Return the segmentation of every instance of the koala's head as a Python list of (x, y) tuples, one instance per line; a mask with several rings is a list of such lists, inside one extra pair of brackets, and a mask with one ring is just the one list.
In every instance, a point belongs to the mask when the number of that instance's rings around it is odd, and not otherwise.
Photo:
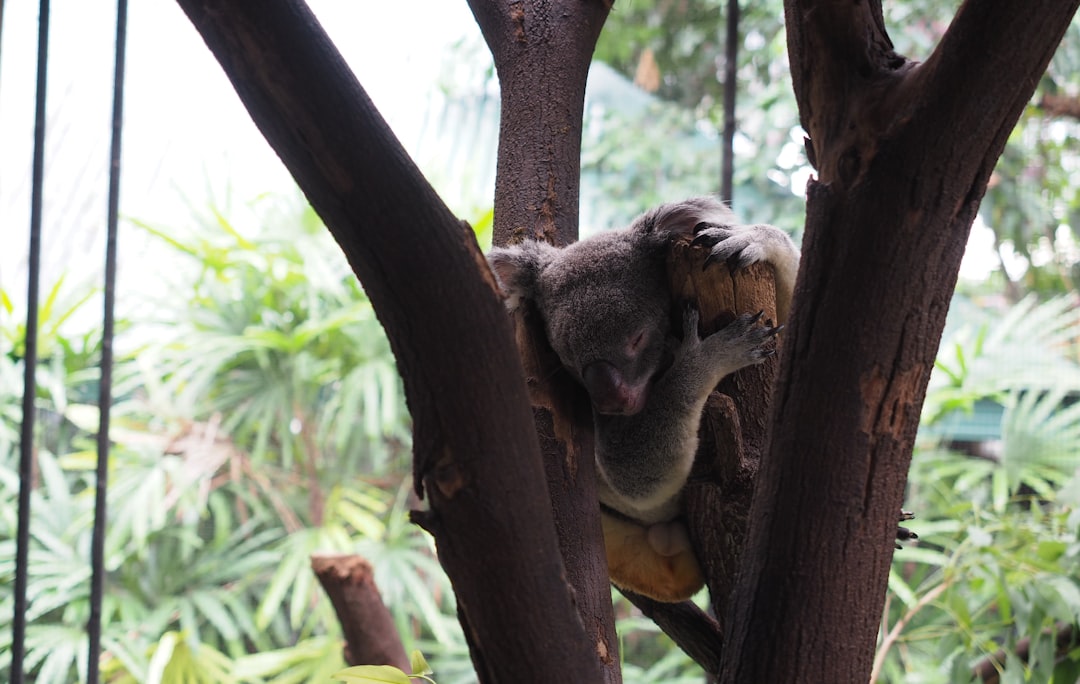
[(549, 341), (566, 368), (586, 387), (597, 413), (629, 416), (643, 409), (651, 382), (662, 368), (671, 325), (671, 304), (665, 261), (673, 239), (690, 237), (699, 223), (735, 224), (735, 218), (727, 207), (712, 197), (700, 197), (662, 205), (642, 214), (626, 229), (604, 232), (561, 249), (542, 242), (528, 241), (513, 247), (493, 249), (487, 257), (507, 297), (507, 307), (513, 311), (526, 300), (534, 302), (543, 316)]
[(610, 231), (560, 249), (538, 242), (527, 242), (514, 247), (492, 250), (488, 258), (508, 298), (507, 307), (515, 309), (525, 300), (533, 301), (543, 317), (549, 341), (565, 367), (586, 387), (595, 410), (601, 414), (633, 415), (644, 407), (650, 385), (662, 365), (670, 326), (670, 296), (665, 280), (664, 252), (647, 245), (627, 231)]

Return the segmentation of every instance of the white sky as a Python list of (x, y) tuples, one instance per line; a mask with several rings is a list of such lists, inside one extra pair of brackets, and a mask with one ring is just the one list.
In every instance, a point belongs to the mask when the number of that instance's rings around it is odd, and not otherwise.
[[(222, 204), (230, 195), (240, 204), (264, 193), (290, 194), (295, 184), (250, 119), (215, 59), (174, 0), (133, 0), (129, 10), (122, 159), (121, 214), (164, 227), (189, 220), (188, 205), (205, 208), (212, 199)], [(51, 1), (43, 226), (44, 266), (42, 281), (46, 286), (63, 270), (78, 276), (98, 270), (103, 260), (115, 31), (116, 0), (55, 0)], [(419, 136), (424, 101), (445, 68), (449, 48), (467, 35), (479, 41), (479, 31), (464, 0), (413, 0), (405, 4), (374, 0), (309, 0), (309, 4), (399, 138), (409, 149)], [(38, 22), (38, 0), (5, 1), (0, 49), (0, 287), (22, 299), (29, 217)], [(122, 232), (121, 243), (132, 238)]]

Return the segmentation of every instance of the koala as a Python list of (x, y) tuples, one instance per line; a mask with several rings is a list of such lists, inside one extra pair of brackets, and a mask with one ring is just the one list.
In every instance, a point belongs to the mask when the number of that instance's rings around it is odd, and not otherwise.
[(675, 239), (694, 235), (694, 243), (709, 247), (707, 264), (723, 260), (736, 269), (761, 261), (771, 264), (775, 274), (778, 318), (787, 317), (799, 260), (799, 251), (785, 232), (768, 225), (739, 225), (729, 208), (712, 198), (703, 197), (659, 206), (638, 217), (625, 229), (608, 231), (559, 249), (539, 240), (491, 250), (488, 259), (512, 312), (526, 302), (534, 303), (543, 320), (547, 338), (566, 370), (587, 390), (593, 409), (595, 433), (595, 463), (610, 573), (615, 585), (665, 601), (684, 600), (701, 588), (703, 579), (680, 516), (681, 495), (696, 454), (701, 414), (708, 395), (724, 376), (773, 355), (778, 328), (760, 324), (761, 315), (739, 317), (726, 327), (702, 339), (698, 332), (698, 312), (690, 307), (674, 313), (666, 266), (668, 249)]

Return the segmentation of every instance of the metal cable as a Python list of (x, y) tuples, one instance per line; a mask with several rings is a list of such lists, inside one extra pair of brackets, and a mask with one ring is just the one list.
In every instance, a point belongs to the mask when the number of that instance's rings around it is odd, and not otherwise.
[(27, 316), (23, 361), (24, 365), (24, 378), (20, 443), (18, 515), (16, 537), (17, 541), (11, 664), (12, 684), (24, 684), (23, 663), (25, 652), (29, 544), (30, 538), (31, 493), (34, 483), (34, 441), (38, 316), (38, 296), (40, 269), (40, 249), (46, 113), (45, 105), (48, 46), (49, 0), (40, 0), (33, 160), (32, 165), (31, 215), (28, 263)]
[(102, 606), (106, 571), (104, 557), (105, 533), (107, 518), (107, 494), (110, 417), (111, 412), (115, 297), (122, 123), (127, 11), (127, 0), (118, 0), (117, 12), (112, 123), (107, 219), (102, 346), (99, 388), (99, 425), (97, 437), (97, 458), (95, 507), (92, 541), (90, 613), (87, 629), (89, 645), (88, 654), (87, 680), (89, 684), (98, 684), (101, 640)]

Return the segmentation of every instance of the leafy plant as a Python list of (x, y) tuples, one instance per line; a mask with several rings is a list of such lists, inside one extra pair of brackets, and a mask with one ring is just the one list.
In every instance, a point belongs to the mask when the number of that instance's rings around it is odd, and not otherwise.
[[(309, 556), (315, 549), (355, 552), (361, 547), (394, 595), (395, 618), (406, 636), (462, 644), (447, 583), (422, 532), (405, 522), (407, 485), (399, 467), (408, 451), (408, 422), (389, 348), (353, 275), (308, 210), (292, 221), (273, 214), (281, 207), (266, 204), (271, 231), (246, 237), (218, 212), (209, 213), (214, 225), (187, 234), (153, 229), (171, 254), (180, 249), (191, 261), (166, 273), (172, 292), (196, 292), (199, 307), (177, 309), (160, 299), (145, 320), (121, 321), (116, 378), (110, 470), (102, 667), (110, 681), (300, 682), (327, 679), (342, 667), (340, 627), (310, 573)], [(89, 540), (95, 490), (93, 432), (97, 430), (96, 371), (99, 338), (70, 332), (78, 314), (65, 311), (65, 323), (47, 328), (38, 389), (39, 425), (44, 424), (32, 510), (27, 671), (41, 684), (82, 679), (87, 653), (85, 625), (89, 610)], [(21, 358), (7, 353), (0, 360), (0, 435), (0, 575), (8, 581), (14, 573), (15, 500), (19, 487), (15, 450)], [(0, 580), (0, 635), (11, 622), (11, 582)], [(0, 638), (0, 679), (10, 665), (10, 636)], [(19, 349), (20, 331), (4, 328), (2, 337)], [(62, 301), (63, 288), (56, 286), (52, 301)]]
[(931, 426), (952, 411), (963, 411), (988, 398), (1003, 404), (999, 445), (977, 457), (947, 448), (951, 443), (924, 439), (914, 455), (906, 506), (919, 512), (914, 527), (920, 537), (919, 545), (897, 552), (889, 582), (890, 593), (874, 672), (880, 681), (968, 682), (976, 665), (1001, 671), (1005, 681), (1072, 681), (1080, 669), (1080, 653), (1059, 651), (1056, 633), (1080, 626), (1080, 515), (1073, 493), (1080, 484), (1080, 410), (1075, 402), (1080, 390), (1080, 371), (1073, 346), (1080, 333), (1080, 315), (1071, 296), (1037, 303), (1032, 299), (1021, 301), (993, 323), (980, 314), (955, 327), (951, 338), (942, 347), (923, 418)]
[(335, 674), (333, 678), (339, 681), (376, 684), (382, 683), (391, 684), (409, 684), (410, 680), (417, 679), (435, 684), (435, 680), (429, 677), (433, 672), (421, 652), (414, 649), (410, 655), (411, 673), (406, 673), (395, 667), (381, 665), (377, 666), (367, 665), (350, 667)]

